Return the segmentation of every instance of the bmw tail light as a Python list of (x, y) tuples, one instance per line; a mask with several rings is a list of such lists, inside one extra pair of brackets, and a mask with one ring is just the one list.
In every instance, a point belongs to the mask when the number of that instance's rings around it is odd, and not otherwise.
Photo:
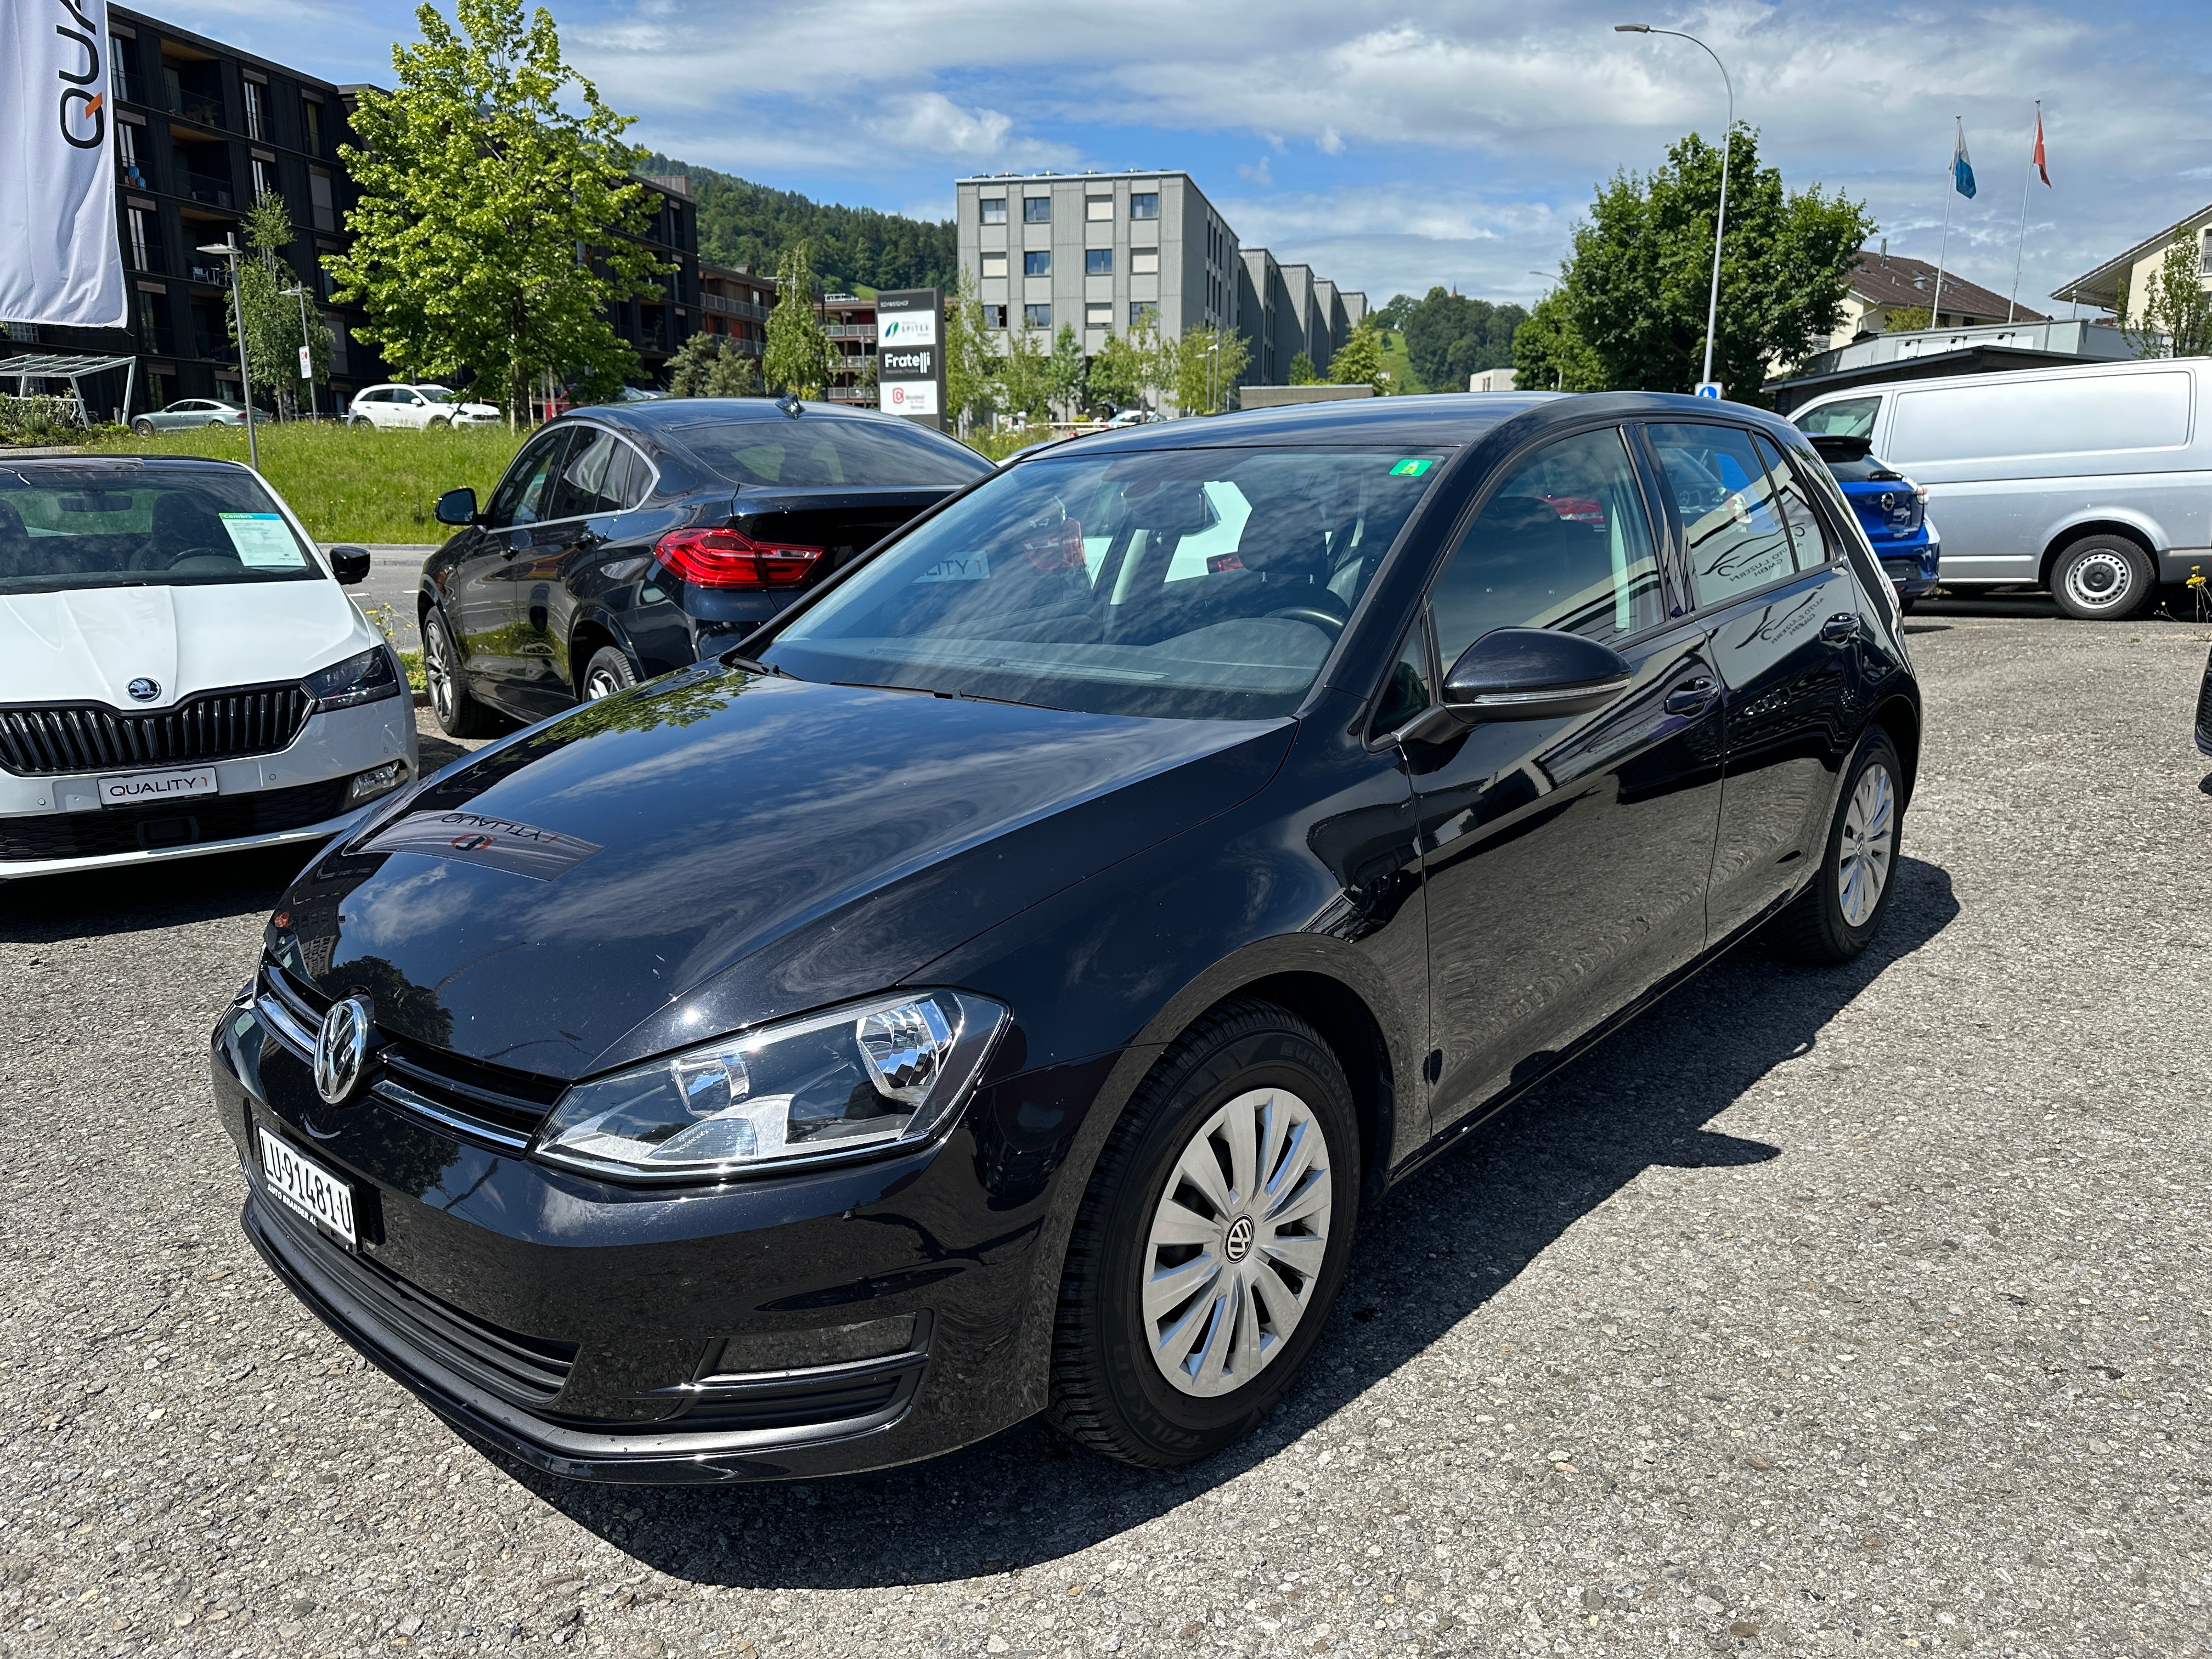
[(657, 561), (686, 582), (709, 588), (768, 589), (797, 587), (805, 582), (826, 550), (821, 547), (750, 538), (732, 527), (672, 531), (659, 538), (654, 548)]

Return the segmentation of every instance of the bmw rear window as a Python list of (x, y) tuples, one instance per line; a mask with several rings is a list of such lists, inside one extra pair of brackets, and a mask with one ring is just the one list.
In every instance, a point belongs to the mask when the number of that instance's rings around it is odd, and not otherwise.
[(321, 579), (322, 569), (263, 485), (249, 471), (225, 466), (60, 465), (0, 463), (0, 595), (103, 586), (201, 585)]
[(956, 441), (895, 419), (862, 419), (807, 414), (799, 417), (742, 420), (708, 418), (670, 426), (671, 434), (714, 473), (734, 485), (789, 488), (963, 486), (994, 470), (989, 463)]

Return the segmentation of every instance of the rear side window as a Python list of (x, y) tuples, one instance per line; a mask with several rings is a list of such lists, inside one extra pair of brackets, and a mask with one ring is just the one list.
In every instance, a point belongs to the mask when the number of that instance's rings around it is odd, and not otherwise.
[(964, 484), (993, 471), (989, 463), (956, 441), (902, 422), (806, 415), (797, 419), (704, 420), (672, 428), (684, 447), (715, 474), (734, 485), (809, 488), (842, 486), (913, 487)]
[(1748, 432), (1738, 428), (1700, 423), (1668, 423), (1648, 428), (1680, 522), (1701, 606), (1715, 604), (1790, 575), (1796, 567), (1790, 541), (1775, 501), (1772, 484)]
[(1609, 642), (1658, 623), (1665, 610), (1650, 522), (1620, 428), (1606, 428), (1549, 443), (1516, 465), (1467, 530), (1438, 582), (1431, 599), (1439, 661), (1446, 672), (1474, 640), (1498, 627), (1559, 628)]
[(1870, 439), (1880, 404), (1878, 397), (1838, 400), (1807, 411), (1798, 416), (1796, 423), (1807, 433)]
[(1776, 498), (1792, 547), (1796, 568), (1802, 572), (1826, 563), (1835, 552), (1827, 544), (1820, 520), (1805, 491), (1778, 446), (1764, 434), (1754, 434), (1754, 441), (1773, 482)]

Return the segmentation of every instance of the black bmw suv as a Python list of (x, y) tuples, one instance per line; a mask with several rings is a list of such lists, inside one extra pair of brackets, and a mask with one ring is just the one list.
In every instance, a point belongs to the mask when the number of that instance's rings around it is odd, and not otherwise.
[(489, 709), (532, 721), (702, 659), (742, 637), (927, 507), (993, 470), (965, 445), (893, 415), (792, 398), (682, 399), (589, 407), (555, 419), (524, 446), (484, 505), (466, 488), (440, 497), (436, 517), (461, 529), (426, 562), (416, 605), (433, 711), (448, 735), (479, 736), (495, 728)]
[(1921, 738), (1921, 703), (1892, 593), (1850, 508), (1802, 433), (1755, 411), (1680, 397), (1534, 395), (1316, 405), (1139, 428), (1054, 446), (945, 501), (727, 653), (507, 738), (385, 805), (301, 876), (270, 919), (252, 981), (213, 1034), (214, 1095), (242, 1161), (246, 1228), (272, 1267), (321, 1316), (459, 1428), (551, 1472), (609, 1481), (739, 1480), (848, 1473), (928, 1457), (1041, 1412), (1083, 1445), (1153, 1467), (1206, 1456), (1257, 1423), (1325, 1338), (1357, 1219), (1390, 1186), (1754, 931), (1815, 963), (1849, 959), (1883, 926)]

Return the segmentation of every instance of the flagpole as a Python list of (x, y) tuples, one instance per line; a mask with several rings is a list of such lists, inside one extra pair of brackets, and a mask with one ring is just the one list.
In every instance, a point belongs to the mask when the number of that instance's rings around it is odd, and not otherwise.
[[(2010, 324), (2014, 319), (2024, 256), (2025, 229), (2030, 186), (2035, 172), (2035, 161), (2032, 146), (2031, 158), (2024, 173), (2019, 238), (2016, 248), (2015, 276), (2008, 301), (2007, 323)], [(2037, 132), (2040, 132), (2039, 116), (2040, 99), (2035, 100)]]
[[(1945, 208), (1942, 236), (1940, 245), (1936, 281), (1929, 324), (1930, 328), (1940, 327), (1940, 302), (1943, 276), (1943, 263), (1948, 255), (1948, 236), (1950, 198), (1956, 191), (1956, 167), (1957, 151), (1954, 146), (1954, 157), (1949, 172), (1951, 179), (1944, 191)], [(1955, 117), (1954, 120), (1959, 124), (1958, 143), (1962, 144), (1962, 117)]]

